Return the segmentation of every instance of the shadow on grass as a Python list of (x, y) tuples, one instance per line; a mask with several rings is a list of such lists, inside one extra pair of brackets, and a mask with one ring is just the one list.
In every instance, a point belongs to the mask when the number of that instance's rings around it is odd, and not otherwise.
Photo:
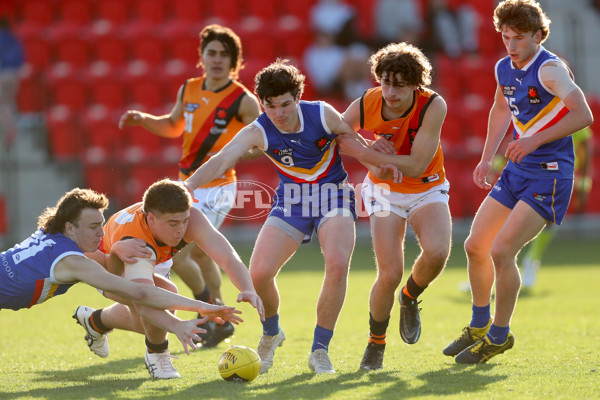
[(408, 380), (400, 378), (398, 371), (386, 371), (368, 372), (360, 370), (349, 373), (341, 373), (325, 376), (318, 376), (313, 373), (302, 373), (280, 381), (268, 383), (236, 384), (217, 379), (185, 387), (179, 387), (173, 393), (177, 380), (164, 386), (141, 387), (149, 378), (132, 378), (128, 372), (137, 373), (141, 367), (139, 358), (131, 358), (66, 371), (51, 369), (35, 372), (38, 376), (33, 380), (40, 382), (60, 382), (60, 387), (52, 388), (47, 387), (10, 393), (3, 393), (1, 397), (6, 399), (23, 398), (59, 398), (63, 399), (78, 398), (129, 398), (128, 393), (132, 394), (138, 391), (138, 397), (151, 398), (198, 398), (200, 393), (205, 398), (254, 398), (283, 399), (300, 398), (323, 399), (334, 397), (342, 398), (353, 392), (358, 396), (362, 392), (370, 398), (379, 399), (402, 398), (416, 398), (424, 396), (485, 392), (488, 386), (508, 376), (488, 374), (494, 365), (481, 365), (475, 366), (451, 365), (412, 377)]
[(44, 387), (36, 389), (19, 391), (10, 393), (2, 393), (0, 398), (4, 399), (19, 398), (43, 398), (80, 399), (93, 397), (98, 398), (115, 398), (115, 392), (137, 390), (149, 378), (132, 378), (128, 373), (136, 373), (145, 368), (143, 358), (134, 358), (111, 361), (98, 365), (93, 365), (67, 370), (41, 369), (31, 373), (38, 375), (32, 381), (43, 384), (44, 382), (53, 383), (60, 382), (60, 387)]

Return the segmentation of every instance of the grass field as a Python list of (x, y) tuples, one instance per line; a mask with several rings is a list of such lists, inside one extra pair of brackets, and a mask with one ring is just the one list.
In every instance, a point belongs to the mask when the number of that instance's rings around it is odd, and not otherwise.
[[(181, 358), (173, 361), (183, 378), (169, 381), (152, 381), (144, 367), (144, 343), (141, 335), (119, 331), (110, 335), (111, 354), (108, 359), (100, 359), (89, 351), (83, 339), (84, 331), (70, 317), (79, 303), (98, 308), (110, 304), (94, 290), (80, 283), (64, 295), (26, 311), (0, 311), (0, 399), (139, 399), (143, 398), (218, 399), (252, 398), (263, 399), (437, 399), (600, 399), (600, 296), (598, 292), (600, 269), (597, 243), (592, 241), (555, 242), (547, 255), (537, 285), (531, 293), (521, 296), (511, 325), (517, 342), (513, 349), (480, 366), (461, 366), (440, 353), (470, 319), (470, 296), (458, 290), (459, 284), (466, 279), (464, 256), (459, 245), (454, 249), (448, 267), (443, 274), (422, 296), (423, 331), (419, 342), (411, 346), (404, 344), (398, 334), (398, 311), (396, 306), (392, 315), (383, 370), (366, 374), (358, 369), (368, 334), (368, 294), (375, 275), (370, 245), (359, 245), (353, 259), (347, 298), (329, 351), (337, 374), (318, 377), (309, 371), (307, 364), (315, 318), (315, 305), (322, 278), (322, 261), (317, 247), (311, 245), (301, 249), (280, 274), (278, 282), (282, 295), (281, 321), (288, 339), (276, 353), (274, 366), (269, 373), (248, 384), (224, 382), (218, 375), (217, 362), (227, 345), (222, 343), (217, 349), (201, 350), (186, 356), (176, 338), (171, 335), (171, 351)], [(246, 319), (229, 343), (256, 347), (261, 329), (255, 312), (245, 304), (239, 307)], [(225, 278), (226, 301), (234, 299), (234, 289)], [(417, 247), (412, 243), (407, 249), (407, 264), (414, 259)], [(189, 290), (176, 278), (182, 293), (189, 295)], [(249, 259), (248, 251), (241, 251), (244, 259)], [(179, 313), (190, 318), (192, 313)]]

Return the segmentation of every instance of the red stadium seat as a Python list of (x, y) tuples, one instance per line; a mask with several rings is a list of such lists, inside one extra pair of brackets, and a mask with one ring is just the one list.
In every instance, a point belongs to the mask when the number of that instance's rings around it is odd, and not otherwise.
[(266, 22), (275, 20), (280, 14), (279, 6), (282, 1), (274, 0), (264, 0), (260, 1), (249, 1), (245, 2), (247, 15), (258, 17), (262, 19)]
[(129, 166), (129, 178), (125, 185), (127, 190), (128, 200), (127, 204), (131, 204), (142, 201), (143, 192), (153, 183), (161, 179), (166, 178), (176, 179), (175, 169), (161, 164), (148, 165)]
[(206, 1), (192, 0), (178, 0), (169, 5), (173, 14), (173, 19), (176, 21), (189, 22), (196, 23), (207, 17), (209, 13), (206, 9), (205, 5)]
[(67, 106), (59, 105), (50, 109), (46, 116), (46, 121), (48, 132), (49, 143), (52, 154), (56, 159), (63, 160), (78, 159), (81, 152), (82, 148), (82, 134), (80, 130), (75, 116)]
[(200, 43), (199, 38), (199, 31), (193, 24), (176, 22), (164, 24), (160, 32), (159, 33), (165, 47), (170, 51), (169, 58), (181, 60), (192, 66), (196, 65), (199, 59), (198, 47)]
[(88, 72), (87, 79), (92, 102), (96, 104), (101, 104), (105, 106), (110, 110), (124, 110), (126, 103), (126, 86), (120, 75), (120, 70), (112, 67), (107, 63), (99, 60), (91, 65)]
[(52, 68), (47, 75), (47, 79), (49, 86), (49, 92), (52, 104), (59, 104), (68, 106), (70, 109), (75, 111), (84, 108), (88, 100), (88, 95), (86, 85), (82, 82), (80, 73), (72, 68), (69, 64), (63, 63), (57, 63)]
[(40, 112), (44, 110), (46, 105), (47, 93), (46, 85), (41, 73), (33, 68), (32, 64), (26, 63), (22, 73), (22, 77), (19, 86), (18, 101), (18, 109), (21, 113), (34, 112)]
[(241, 8), (246, 0), (222, 0), (220, 1), (210, 1), (205, 3), (206, 8), (209, 12), (210, 16), (219, 18), (223, 20), (225, 25), (229, 26), (230, 25), (241, 17)]
[(159, 23), (165, 20), (166, 15), (168, 10), (166, 0), (137, 0), (133, 2), (133, 13), (137, 19), (138, 19), (154, 23)]
[(64, 22), (75, 23), (79, 25), (88, 24), (90, 23), (93, 10), (94, 2), (86, 2), (79, 0), (62, 0), (58, 2), (58, 9), (59, 19)]
[[(84, 178), (86, 187), (100, 193), (103, 193), (110, 197), (114, 196), (121, 190), (123, 185), (118, 182), (119, 181), (113, 178), (116, 176), (122, 176), (122, 172), (120, 166), (111, 163), (109, 164), (84, 164)], [(115, 206), (111, 197), (111, 206)], [(127, 206), (127, 204), (123, 204), (116, 209), (118, 209), (122, 206)]]
[(301, 59), (306, 49), (310, 44), (312, 40), (312, 33), (306, 28), (301, 20), (294, 16), (287, 15), (282, 17), (278, 22), (277, 33), (280, 45), (280, 54), (286, 57), (293, 57), (299, 59)]
[(118, 127), (118, 121), (107, 107), (100, 104), (89, 107), (83, 114), (83, 127), (86, 134), (84, 144), (88, 161), (98, 163), (117, 157), (117, 151), (122, 148), (122, 133)]
[(36, 70), (41, 71), (48, 67), (52, 60), (50, 43), (44, 35), (42, 29), (38, 29), (34, 30), (31, 30), (20, 36), (23, 44), (26, 60), (26, 62), (31, 64)]
[(310, 12), (311, 8), (319, 1), (317, 0), (306, 0), (304, 1), (284, 1), (279, 4), (283, 7), (279, 12), (283, 15), (293, 15), (299, 18), (303, 21), (309, 21)]
[(53, 6), (54, 2), (47, 0), (28, 0), (22, 2), (22, 19), (29, 22), (38, 24), (42, 26), (49, 26), (54, 19), (54, 13), (55, 11)]
[(264, 23), (262, 19), (253, 17), (244, 20), (240, 25), (237, 32), (242, 40), (244, 58), (262, 59), (265, 64), (275, 60), (277, 53), (276, 45), (277, 41)]
[(127, 61), (129, 57), (129, 53), (127, 48), (127, 44), (121, 36), (120, 32), (116, 30), (111, 22), (104, 20), (96, 21), (88, 32), (89, 36), (88, 40), (91, 45), (94, 60), (104, 61), (113, 66), (123, 66)]
[(53, 51), (55, 62), (64, 62), (76, 67), (82, 67), (87, 65), (91, 58), (89, 52), (90, 47), (83, 35), (83, 30), (79, 25), (75, 25), (71, 23), (62, 23), (53, 25), (48, 34), (49, 40), (53, 45)]
[(124, 41), (129, 44), (128, 51), (132, 59), (142, 60), (146, 62), (150, 65), (155, 65), (161, 63), (163, 59), (163, 48), (162, 43), (157, 34), (157, 30), (153, 22), (138, 19), (127, 24), (122, 31)]
[(107, 20), (116, 25), (120, 25), (125, 23), (129, 17), (130, 12), (129, 8), (130, 2), (122, 0), (102, 0), (98, 2), (98, 15), (99, 19), (103, 19)]

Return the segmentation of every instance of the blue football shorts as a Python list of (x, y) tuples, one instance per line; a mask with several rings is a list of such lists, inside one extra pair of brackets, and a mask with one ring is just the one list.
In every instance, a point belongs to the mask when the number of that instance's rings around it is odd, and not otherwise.
[[(290, 183), (280, 184), (275, 195), (267, 223), (281, 227), (280, 223), (268, 223), (274, 218), (279, 219), (303, 234), (302, 243), (310, 242), (313, 231), (317, 232), (324, 222), (329, 218), (339, 215), (346, 215), (356, 220), (355, 195), (353, 187), (346, 182), (337, 184), (332, 183), (318, 184), (300, 184)], [(293, 239), (298, 239), (284, 229)]]
[(534, 179), (521, 177), (506, 169), (504, 169), (499, 179), (488, 195), (493, 198), (508, 208), (513, 209), (516, 204), (519, 200), (523, 201), (532, 207), (540, 216), (546, 220), (560, 225), (567, 211), (573, 188), (574, 180), (566, 178), (554, 179)]

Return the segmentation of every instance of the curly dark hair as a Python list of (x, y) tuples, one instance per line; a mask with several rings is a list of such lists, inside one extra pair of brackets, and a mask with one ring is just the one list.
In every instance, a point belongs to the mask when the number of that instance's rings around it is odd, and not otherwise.
[(295, 99), (299, 99), (302, 95), (304, 88), (305, 77), (297, 67), (289, 64), (289, 60), (277, 58), (277, 60), (257, 73), (254, 80), (255, 84), (255, 93), (262, 102), (270, 98), (279, 96), (289, 92)]
[[(200, 34), (200, 45), (198, 49), (201, 55), (208, 44), (213, 41), (216, 40), (222, 43), (231, 58), (231, 66), (230, 75), (233, 79), (237, 79), (239, 71), (243, 68), (242, 63), (243, 63), (242, 46), (240, 38), (232, 29), (217, 24), (213, 24), (205, 27)], [(198, 67), (202, 66), (201, 61), (198, 61), (197, 66)]]
[(550, 33), (550, 25), (551, 21), (543, 11), (539, 3), (533, 0), (507, 0), (500, 3), (496, 8), (494, 12), (494, 24), (496, 31), (501, 32), (504, 26), (509, 27), (520, 33), (531, 32), (535, 34), (540, 29), (543, 36), (541, 42), (544, 42)]
[(102, 212), (108, 207), (108, 200), (106, 196), (89, 189), (85, 189), (75, 188), (60, 198), (55, 207), (47, 207), (38, 218), (38, 228), (42, 228), (47, 234), (64, 233), (66, 223), (69, 222), (77, 227), (79, 218), (83, 209), (89, 208), (96, 209)]
[(175, 213), (184, 212), (190, 209), (192, 205), (192, 197), (181, 181), (179, 182), (168, 179), (163, 179), (152, 184), (145, 192), (143, 198), (143, 208), (146, 213), (149, 212), (164, 214), (165, 213)]
[(431, 84), (431, 79), (432, 67), (429, 60), (420, 49), (406, 42), (399, 43), (391, 43), (379, 50), (369, 58), (369, 63), (371, 66), (371, 73), (377, 82), (381, 82), (382, 77), (385, 73), (394, 82), (396, 74), (400, 73), (403, 80), (412, 86), (422, 88)]

